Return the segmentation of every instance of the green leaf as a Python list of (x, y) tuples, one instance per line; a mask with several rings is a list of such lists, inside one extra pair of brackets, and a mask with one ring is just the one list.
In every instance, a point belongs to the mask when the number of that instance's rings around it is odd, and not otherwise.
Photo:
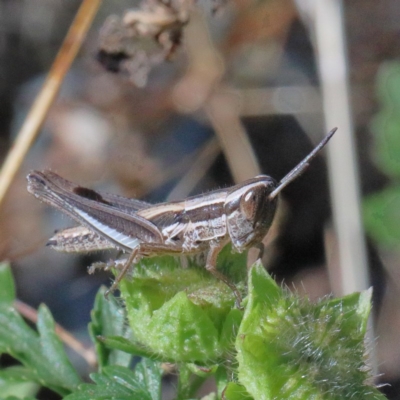
[(14, 366), (3, 369), (0, 370), (0, 382), (8, 381), (9, 382), (31, 382), (35, 380), (35, 374), (29, 369), (25, 367), (21, 366)]
[(4, 397), (0, 397), (5, 399), (5, 396), (8, 396), (7, 399), (12, 398), (18, 399), (25, 398), (30, 395), (34, 394), (39, 390), (39, 385), (33, 382), (2, 382), (0, 385), (0, 391)]
[(398, 134), (400, 127), (400, 119), (398, 114), (400, 110), (399, 106), (397, 110), (391, 109), (384, 109), (378, 114), (374, 118), (371, 125), (371, 129), (374, 134), (375, 143), (374, 150), (374, 156), (378, 165), (384, 172), (393, 177), (400, 177), (400, 138)]
[(50, 367), (53, 380), (65, 387), (70, 388), (76, 387), (81, 381), (79, 376), (66, 355), (63, 344), (58, 336), (55, 332), (55, 324), (50, 312), (46, 306), (40, 305), (38, 312), (38, 319), (37, 326), (40, 338), (41, 353)]
[(98, 292), (95, 299), (94, 307), (91, 313), (91, 322), (89, 325), (89, 332), (96, 350), (99, 367), (102, 368), (108, 365), (115, 365), (129, 366), (132, 357), (124, 351), (115, 350), (106, 345), (104, 341), (99, 339), (99, 337), (118, 336), (122, 336), (126, 334), (127, 328), (125, 321), (125, 316), (124, 309), (118, 305), (117, 301), (112, 295), (107, 299), (104, 297), (105, 289), (103, 286)]
[(7, 281), (8, 293), (6, 296), (2, 291), (2, 300), (0, 303), (0, 352), (9, 354), (21, 362), (29, 371), (29, 379), (39, 384), (47, 387), (62, 395), (68, 394), (71, 391), (80, 383), (80, 378), (70, 363), (65, 354), (63, 346), (54, 331), (54, 322), (48, 310), (44, 307), (40, 307), (38, 318), (38, 327), (40, 335), (27, 325), (19, 314), (10, 303), (13, 285), (12, 279), (6, 269), (1, 269), (0, 274), (3, 274), (4, 281), (1, 281), (2, 286)]
[[(123, 280), (120, 287), (123, 299), (125, 300), (128, 319), (134, 335), (134, 339), (142, 344), (142, 349), (149, 349), (154, 356), (158, 356), (165, 360), (177, 362), (191, 362), (202, 365), (210, 365), (223, 354), (231, 351), (234, 340), (233, 334), (236, 330), (242, 315), (242, 311), (230, 313), (235, 301), (232, 291), (222, 282), (217, 280), (203, 268), (193, 265), (189, 268), (184, 269), (172, 257), (164, 257), (156, 259), (147, 260), (136, 268), (132, 281)], [(241, 268), (246, 272), (246, 267), (244, 263)], [(227, 266), (229, 262), (221, 261)]]
[(231, 350), (232, 343), (234, 343), (241, 322), (243, 317), (243, 311), (235, 308), (230, 311), (227, 316), (222, 327), (220, 338), (220, 342), (222, 347), (229, 353)]
[(211, 358), (215, 358), (221, 352), (218, 348), (218, 333), (212, 322), (204, 311), (198, 306), (192, 303), (184, 292), (180, 292), (158, 310), (154, 312), (149, 327), (149, 331), (153, 333), (153, 347), (157, 346), (159, 352), (171, 357), (175, 356), (182, 361), (193, 361), (201, 363), (209, 362)]
[(377, 77), (377, 89), (381, 104), (380, 112), (374, 118), (371, 125), (371, 129), (374, 134), (375, 143), (374, 148), (374, 156), (378, 164), (382, 170), (393, 177), (400, 177), (400, 135), (398, 134), (400, 127), (400, 120), (399, 116), (400, 106), (400, 62), (393, 62), (383, 63), (380, 67)]
[[(365, 382), (371, 381), (371, 376), (365, 364), (365, 355), (364, 338), (369, 311), (371, 292), (357, 293), (338, 299), (324, 299), (314, 305), (306, 298), (300, 298), (278, 287), (270, 278), (261, 264), (257, 262), (250, 271), (249, 284), (249, 297), (243, 319), (236, 342), (239, 383), (243, 385), (251, 396), (259, 400), (282, 399), (338, 399), (347, 398), (384, 399), (377, 389)], [(266, 292), (269, 286), (270, 292)]]
[(95, 384), (82, 384), (75, 393), (69, 395), (63, 400), (107, 400), (111, 399), (126, 400), (138, 399), (143, 400), (159, 400), (161, 395), (161, 370), (156, 362), (148, 360), (142, 360), (136, 367), (134, 371), (122, 366), (108, 366), (104, 367), (101, 373), (92, 373), (91, 377)]
[[(130, 340), (123, 337), (117, 336), (112, 336), (108, 337), (98, 337), (97, 340), (101, 342), (108, 348), (119, 350), (123, 352), (135, 355), (152, 359), (157, 359), (157, 358), (152, 351), (147, 349), (141, 344), (135, 341)], [(173, 360), (167, 360), (172, 361)]]
[(355, 335), (363, 337), (366, 333), (368, 322), (368, 320), (371, 309), (372, 288), (371, 288), (360, 293), (355, 293), (339, 298), (334, 298), (321, 301), (314, 306), (320, 313), (322, 309), (332, 310), (334, 312), (337, 308), (342, 310), (341, 314), (346, 315), (341, 321), (341, 328), (349, 335)]
[(368, 321), (372, 306), (372, 291), (373, 293), (372, 287), (360, 293), (359, 300), (357, 306), (356, 312), (359, 319), (359, 326), (360, 332), (364, 335), (367, 333)]
[(363, 202), (363, 218), (366, 229), (369, 235), (380, 244), (388, 248), (398, 248), (400, 241), (400, 186), (393, 186), (385, 189), (378, 193), (373, 194), (365, 198)]
[(38, 400), (34, 397), (25, 397), (27, 396), (21, 397), (17, 397), (13, 395), (12, 396), (4, 397), (0, 397), (0, 400)]
[[(229, 385), (229, 380), (228, 375), (232, 375), (231, 374), (225, 366), (221, 365), (219, 365), (215, 375), (215, 379), (217, 388), (217, 392), (220, 397), (218, 398), (222, 397), (222, 395), (226, 390), (228, 383)], [(231, 365), (229, 368), (231, 369)]]
[(377, 82), (378, 96), (384, 107), (400, 107), (400, 63), (396, 61), (391, 62), (386, 62), (381, 64), (377, 77)]
[(233, 382), (230, 382), (224, 391), (222, 399), (225, 400), (253, 400), (253, 396), (252, 398), (247, 392), (244, 386), (238, 384)]
[[(246, 306), (244, 316), (240, 328), (242, 332), (252, 328), (258, 319), (264, 318), (266, 309), (271, 308), (282, 298), (282, 292), (274, 280), (267, 274), (261, 274), (264, 268), (261, 261), (257, 261), (249, 273), (250, 279), (249, 277), (248, 288), (249, 294), (246, 300)], [(263, 279), (257, 279), (252, 276), (259, 272), (262, 276)]]
[(160, 398), (161, 390), (161, 384), (162, 370), (160, 367), (159, 363), (148, 359), (142, 359), (142, 361), (136, 366), (135, 371), (135, 375), (138, 380), (145, 385), (147, 389), (151, 396), (151, 400), (157, 400)]
[(24, 367), (20, 366), (15, 366), (0, 370), (0, 393), (2, 394), (2, 398), (8, 397), (9, 398), (13, 397), (21, 399), (27, 396), (35, 394), (39, 388), (38, 384), (34, 382), (35, 378), (34, 374), (29, 370)]
[(14, 282), (9, 264), (4, 262), (0, 264), (0, 303), (12, 303), (15, 299), (15, 287)]

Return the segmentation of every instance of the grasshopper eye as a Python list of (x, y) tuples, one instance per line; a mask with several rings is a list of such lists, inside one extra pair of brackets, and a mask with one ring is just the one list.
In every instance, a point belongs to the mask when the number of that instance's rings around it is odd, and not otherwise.
[(243, 214), (246, 218), (248, 220), (253, 220), (255, 216), (257, 208), (257, 194), (255, 191), (251, 190), (244, 194), (240, 202), (240, 209)]

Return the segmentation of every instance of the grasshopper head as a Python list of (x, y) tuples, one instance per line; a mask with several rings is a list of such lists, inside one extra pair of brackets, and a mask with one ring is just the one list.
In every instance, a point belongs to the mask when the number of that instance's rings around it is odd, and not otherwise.
[(309, 154), (278, 183), (270, 177), (265, 175), (261, 175), (237, 185), (230, 190), (227, 196), (224, 206), (228, 231), (233, 245), (239, 252), (260, 242), (267, 233), (272, 223), (276, 211), (278, 195), (284, 188), (304, 172), (319, 152), (328, 142), (337, 130), (337, 128), (333, 128), (328, 134)]
[(277, 186), (276, 180), (263, 174), (233, 187), (227, 196), (224, 207), (225, 211), (228, 231), (233, 245), (238, 251), (242, 251), (260, 242), (264, 237), (268, 231), (272, 223), (275, 213), (277, 205), (277, 196), (270, 199), (269, 195)]

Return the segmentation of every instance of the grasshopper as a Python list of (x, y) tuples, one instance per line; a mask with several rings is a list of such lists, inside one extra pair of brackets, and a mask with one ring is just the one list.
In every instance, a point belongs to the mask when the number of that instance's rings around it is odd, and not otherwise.
[(262, 255), (262, 241), (271, 226), (277, 206), (278, 195), (286, 186), (303, 173), (311, 161), (327, 143), (336, 131), (335, 127), (314, 149), (314, 150), (278, 183), (270, 176), (260, 175), (228, 188), (217, 190), (201, 195), (190, 197), (183, 200), (157, 204), (153, 204), (112, 194), (102, 193), (76, 185), (50, 171), (33, 171), (27, 176), (29, 192), (39, 199), (65, 213), (78, 222), (80, 226), (59, 232), (49, 239), (48, 245), (58, 251), (71, 252), (86, 252), (107, 249), (118, 249), (130, 254), (107, 293), (114, 291), (132, 264), (138, 263), (141, 258), (167, 254), (177, 255), (207, 252), (205, 268), (231, 288), (240, 304), (241, 296), (235, 285), (215, 268), (218, 254), (227, 243), (231, 242), (234, 251), (241, 252), (252, 247), (259, 247)]

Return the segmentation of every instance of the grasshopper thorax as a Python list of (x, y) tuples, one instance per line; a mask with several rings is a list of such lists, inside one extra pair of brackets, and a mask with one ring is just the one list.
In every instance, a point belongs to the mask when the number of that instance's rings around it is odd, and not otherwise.
[(252, 179), (248, 180), (233, 187), (227, 195), (224, 207), (228, 232), (234, 248), (240, 252), (262, 241), (271, 226), (277, 205), (277, 197), (270, 199), (269, 195), (277, 186), (276, 181), (271, 177), (264, 175), (260, 175)]

